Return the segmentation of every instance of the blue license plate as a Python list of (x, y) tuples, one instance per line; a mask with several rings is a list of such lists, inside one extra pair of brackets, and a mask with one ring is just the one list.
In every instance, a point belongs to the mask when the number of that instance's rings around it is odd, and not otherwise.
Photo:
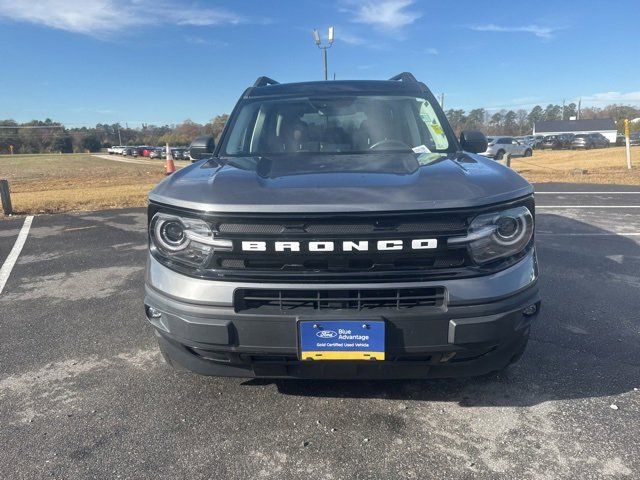
[(299, 338), (299, 348), (301, 360), (385, 360), (385, 324), (383, 320), (361, 320), (357, 321), (329, 320), (325, 321), (309, 320), (302, 320), (298, 322)]

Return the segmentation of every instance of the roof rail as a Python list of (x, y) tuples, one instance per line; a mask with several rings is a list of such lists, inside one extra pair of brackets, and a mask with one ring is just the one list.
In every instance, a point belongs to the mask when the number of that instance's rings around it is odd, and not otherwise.
[(253, 87), (261, 87), (269, 85), (274, 85), (279, 84), (279, 82), (270, 78), (271, 77), (263, 76), (259, 76), (255, 82), (254, 81)]
[(410, 82), (417, 83), (417, 79), (414, 76), (414, 75), (408, 72), (403, 72), (389, 79), (389, 81), (397, 81)]

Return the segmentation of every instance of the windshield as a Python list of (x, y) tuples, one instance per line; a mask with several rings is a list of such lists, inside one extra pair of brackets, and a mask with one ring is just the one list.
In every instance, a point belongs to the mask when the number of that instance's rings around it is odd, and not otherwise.
[(331, 154), (350, 154), (368, 152), (372, 150), (385, 151), (444, 152), (451, 151), (455, 143), (448, 138), (432, 105), (424, 98), (397, 96), (353, 96), (349, 97), (316, 97), (261, 99), (245, 102), (235, 116), (221, 148), (221, 156), (255, 156), (298, 153)]

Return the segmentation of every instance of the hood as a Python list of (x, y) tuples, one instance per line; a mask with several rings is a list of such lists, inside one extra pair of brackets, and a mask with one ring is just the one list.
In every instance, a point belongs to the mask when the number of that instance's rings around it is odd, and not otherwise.
[(496, 162), (477, 155), (459, 153), (447, 155), (429, 154), (397, 153), (393, 154), (363, 155), (281, 156), (274, 159), (247, 157), (228, 159), (226, 165), (218, 165), (213, 162), (201, 161), (176, 172), (156, 186), (148, 196), (154, 202), (201, 211), (246, 213), (251, 212), (319, 212), (399, 211), (462, 208), (473, 207), (507, 201), (533, 193), (533, 187), (512, 170)]

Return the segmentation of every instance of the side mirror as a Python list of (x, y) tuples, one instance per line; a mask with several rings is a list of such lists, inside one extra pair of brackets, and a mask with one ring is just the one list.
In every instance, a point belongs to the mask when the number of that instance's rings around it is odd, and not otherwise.
[(482, 132), (478, 131), (463, 131), (460, 135), (460, 143), (463, 150), (473, 153), (479, 153), (487, 151), (488, 144), (487, 140), (485, 136)]
[(213, 136), (208, 135), (204, 135), (195, 138), (190, 145), (188, 149), (189, 155), (193, 160), (198, 160), (212, 156), (215, 148), (215, 141)]

